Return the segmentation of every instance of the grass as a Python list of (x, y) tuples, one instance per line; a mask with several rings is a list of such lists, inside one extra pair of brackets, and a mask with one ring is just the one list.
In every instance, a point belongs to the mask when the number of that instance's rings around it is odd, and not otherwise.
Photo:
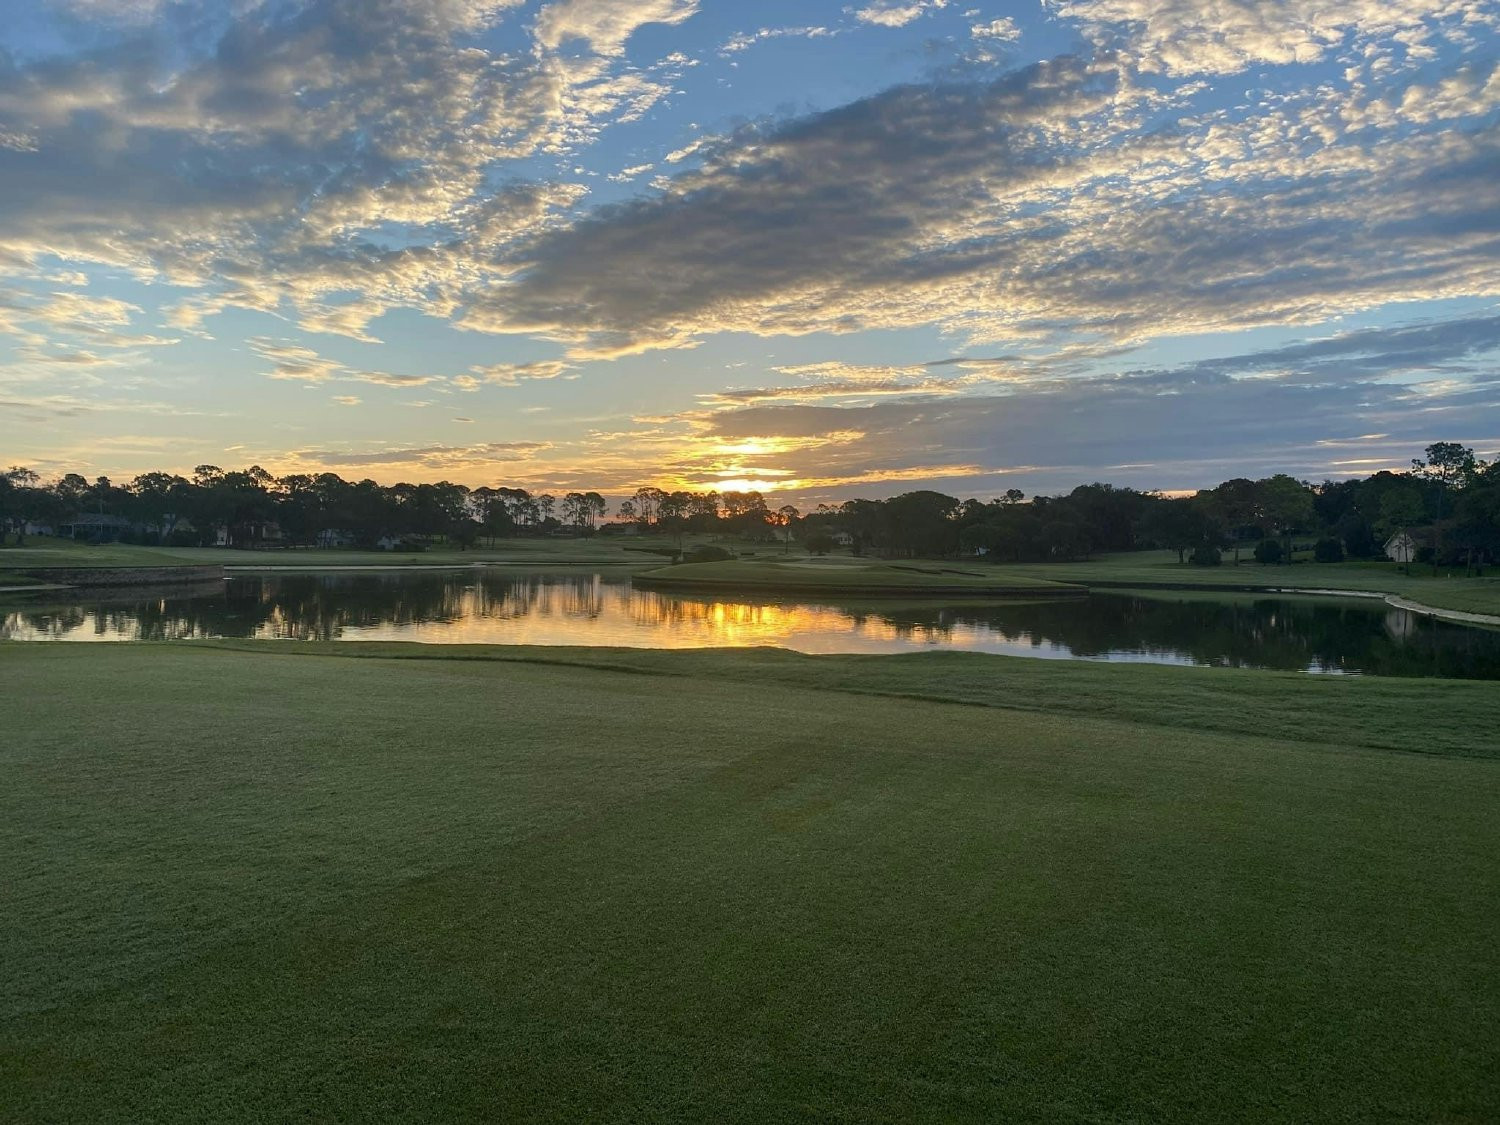
[(31, 537), (23, 547), (0, 547), (0, 571), (48, 567), (150, 567), (180, 565), (220, 565), (265, 568), (284, 568), (433, 565), (470, 565), (487, 562), (558, 565), (567, 563), (649, 565), (659, 561), (656, 557), (626, 550), (628, 543), (617, 538), (539, 539), (500, 540), (495, 547), (480, 546), (468, 551), (440, 547), (421, 552), (366, 551), (354, 549), (284, 549), (244, 550), (224, 548), (146, 547), (121, 544), (92, 545), (59, 538)]
[(985, 593), (1072, 593), (1079, 588), (1033, 576), (1014, 576), (987, 568), (944, 562), (881, 563), (861, 560), (790, 558), (690, 563), (639, 572), (634, 577), (640, 584), (685, 591), (735, 590), (765, 592), (919, 595), (946, 592), (974, 595)]
[(1000, 563), (994, 567), (997, 574), (1048, 578), (1091, 585), (1141, 587), (1169, 585), (1208, 588), (1299, 588), (1394, 594), (1434, 607), (1475, 613), (1500, 614), (1500, 577), (1431, 576), (1430, 567), (1412, 566), (1412, 575), (1403, 574), (1398, 564), (1378, 562), (1348, 562), (1336, 564), (1298, 563), (1294, 565), (1264, 566), (1247, 560), (1236, 567), (1229, 559), (1220, 568), (1178, 564), (1175, 552), (1147, 551), (1107, 555), (1090, 562), (1041, 564)]
[[(0, 1110), (8, 1120), (915, 1120), (1242, 1121), (1493, 1120), (1500, 1112), (1500, 959), (1495, 944), (1500, 782), (1488, 684), (1346, 681), (1243, 672), (1049, 665), (995, 657), (813, 658), (781, 653), (672, 653), (339, 646), (339, 655), (278, 645), (32, 646), (0, 646), (7, 734), (0, 746), (0, 946), (8, 981), (0, 1005)], [(1435, 751), (1427, 755), (1372, 749), (1382, 738)]]

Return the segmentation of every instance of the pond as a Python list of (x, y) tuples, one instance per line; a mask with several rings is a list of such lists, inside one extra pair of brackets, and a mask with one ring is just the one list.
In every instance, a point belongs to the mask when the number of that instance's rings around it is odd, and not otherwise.
[(1373, 600), (1236, 595), (1096, 593), (1086, 599), (1024, 602), (910, 603), (874, 601), (817, 603), (803, 598), (678, 595), (633, 589), (626, 574), (522, 572), (484, 569), (237, 576), (205, 588), (93, 591), (60, 603), (6, 610), (0, 618), (0, 640), (117, 641), (215, 638), (619, 646), (665, 648), (772, 645), (810, 653), (893, 653), (943, 648), (1037, 657), (1277, 669), (1354, 674), (1500, 679), (1500, 632), (1435, 621)]

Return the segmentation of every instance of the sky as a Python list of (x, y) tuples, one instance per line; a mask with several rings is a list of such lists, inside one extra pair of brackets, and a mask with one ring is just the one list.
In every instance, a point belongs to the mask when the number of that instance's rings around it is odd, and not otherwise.
[(974, 4), (958, 0), (0, 0), (0, 463), (114, 478), (201, 465), (552, 490), (759, 489), (783, 502), (811, 503), (935, 488), (961, 497), (1056, 492), (1093, 480), (1173, 492), (1283, 471), (1314, 481), (1402, 468), (1438, 439), (1500, 451), (1500, 0), (1056, 0)]

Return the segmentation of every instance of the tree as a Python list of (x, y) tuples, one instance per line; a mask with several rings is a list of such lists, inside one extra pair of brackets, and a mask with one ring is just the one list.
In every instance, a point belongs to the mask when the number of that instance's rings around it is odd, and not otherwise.
[[(1380, 517), (1377, 526), (1386, 538), (1401, 534), (1425, 519), (1425, 509), (1420, 492), (1415, 488), (1410, 486), (1400, 489), (1392, 489), (1385, 494), (1381, 502)], [(1409, 574), (1409, 560), (1404, 564)]]
[(886, 534), (892, 547), (910, 554), (936, 556), (951, 555), (957, 550), (959, 529), (956, 522), (961, 504), (956, 498), (930, 490), (920, 490), (899, 495), (885, 502)]
[(779, 507), (771, 517), (775, 526), (781, 529), (784, 553), (788, 550), (800, 513), (796, 507), (788, 504)]
[(1145, 509), (1140, 522), (1142, 536), (1163, 547), (1177, 552), (1179, 564), (1186, 563), (1186, 553), (1194, 547), (1217, 539), (1217, 528), (1206, 504), (1197, 497), (1174, 499), (1156, 498)]
[(1500, 559), (1500, 468), (1492, 466), (1489, 472), (1468, 487), (1458, 499), (1455, 513), (1457, 537), (1461, 545), (1466, 548), (1466, 572), (1472, 572), (1477, 554), (1481, 558)]
[(1325, 537), (1317, 541), (1314, 546), (1314, 560), (1319, 563), (1340, 563), (1344, 561), (1345, 551), (1343, 543), (1338, 537)]
[(589, 531), (595, 530), (598, 519), (603, 517), (608, 512), (608, 504), (600, 493), (593, 491), (589, 491), (584, 494), (585, 506), (585, 517)]
[[(189, 505), (191, 485), (182, 477), (162, 472), (151, 472), (139, 475), (127, 486), (133, 512), (139, 522), (156, 529), (163, 543), (170, 538)], [(311, 478), (287, 478), (298, 483)]]
[(1464, 488), (1481, 468), (1472, 450), (1454, 442), (1438, 442), (1425, 447), (1426, 460), (1414, 459), (1412, 463), (1412, 474), (1434, 485), (1436, 499), (1436, 515), (1434, 527), (1433, 575), (1437, 574), (1443, 547), (1445, 500), (1449, 490)]
[(1254, 557), (1257, 562), (1263, 565), (1273, 565), (1281, 563), (1284, 557), (1283, 547), (1279, 541), (1273, 538), (1264, 538), (1255, 546)]
[(648, 527), (653, 525), (657, 518), (661, 502), (666, 496), (662, 489), (651, 486), (644, 486), (637, 489), (631, 498), (634, 504), (637, 519), (644, 525)]
[(46, 496), (38, 486), (40, 478), (34, 470), (20, 466), (14, 466), (0, 475), (0, 544), (3, 544), (5, 526), (7, 521), (16, 533), (16, 546), (23, 546), (27, 523), (41, 517), (46, 505)]
[(803, 541), (804, 545), (809, 552), (820, 556), (828, 554), (837, 545), (833, 537), (827, 530), (815, 529), (805, 535)]
[(1239, 546), (1241, 529), (1255, 522), (1258, 505), (1258, 492), (1257, 483), (1246, 478), (1234, 478), (1220, 484), (1208, 494), (1211, 509), (1224, 525), (1234, 547), (1234, 563), (1239, 563)]
[(544, 493), (534, 498), (535, 508), (539, 517), (539, 522), (544, 524), (553, 519), (553, 512), (557, 502), (552, 495)]
[(1420, 492), (1413, 487), (1388, 491), (1382, 499), (1380, 507), (1380, 519), (1376, 527), (1387, 537), (1400, 533), (1422, 522), (1425, 518), (1425, 509)]
[(1287, 561), (1291, 561), (1290, 536), (1292, 532), (1306, 528), (1314, 518), (1313, 494), (1307, 485), (1286, 474), (1279, 474), (1256, 482), (1257, 519), (1266, 534), (1284, 539), (1283, 548)]

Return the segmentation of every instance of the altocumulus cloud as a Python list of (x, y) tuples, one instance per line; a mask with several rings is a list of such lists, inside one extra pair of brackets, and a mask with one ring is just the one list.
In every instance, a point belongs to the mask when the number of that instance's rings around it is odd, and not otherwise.
[[(952, 67), (838, 107), (726, 125), (722, 116), (589, 171), (576, 158), (608, 129), (648, 120), (698, 61), (682, 52), (635, 57), (637, 47), (695, 26), (708, 0), (313, 0), (193, 5), (172, 0), (52, 0), (76, 19), (66, 52), (0, 53), (0, 268), (33, 291), (0, 290), (0, 326), (17, 348), (0, 384), (47, 382), (48, 394), (6, 393), (36, 416), (73, 417), (88, 386), (146, 366), (145, 352), (209, 330), (226, 308), (274, 314), (309, 330), (373, 341), (385, 312), (411, 308), (474, 332), (531, 336), (558, 347), (476, 354), (470, 337), (457, 375), (404, 374), (331, 359), (301, 339), (253, 338), (265, 374), (281, 380), (474, 391), (464, 414), (480, 417), (490, 391), (522, 398), (592, 374), (591, 361), (696, 345), (718, 332), (766, 337), (934, 327), (992, 358), (913, 364), (911, 347), (888, 363), (765, 361), (759, 387), (692, 384), (675, 404), (657, 398), (639, 412), (675, 420), (622, 446), (612, 433), (581, 438), (577, 465), (627, 475), (626, 455), (671, 465), (684, 439), (786, 438), (759, 471), (817, 479), (907, 480), (922, 467), (1063, 466), (1101, 474), (1153, 445), (1163, 466), (1263, 456), (1358, 430), (1410, 441), (1453, 419), (1493, 428), (1494, 311), (1473, 308), (1500, 292), (1500, 89), (1494, 0), (1048, 0), (1046, 14), (1075, 38), (1071, 52), (1003, 72), (983, 46), (1028, 44), (1035, 24), (936, 0), (866, 0), (834, 5), (815, 22), (699, 42), (737, 67), (778, 49), (949, 32)], [(1329, 323), (1346, 315), (1450, 298), (1469, 299), (1456, 320), (1331, 335), (1277, 348), (1152, 368), (1120, 356), (1157, 336)], [(449, 446), (415, 432), (383, 447), (325, 454), (434, 471), (489, 463), (521, 448)], [(176, 293), (166, 332), (143, 325), (144, 282)], [(655, 170), (650, 188), (615, 187), (611, 205), (587, 207), (592, 185), (633, 183)], [(92, 274), (120, 282), (122, 296), (79, 293)]]
[(1196, 88), (1146, 83), (1119, 56), (1057, 58), (983, 84), (905, 86), (827, 113), (781, 123), (752, 125), (701, 153), (702, 167), (679, 174), (662, 192), (539, 236), (516, 282), (472, 303), (463, 322), (473, 328), (551, 335), (585, 358), (677, 345), (712, 332), (811, 333), (937, 324), (975, 341), (1085, 331), (1126, 342), (1156, 335), (1318, 321), (1385, 302), (1500, 293), (1500, 142), (1494, 123), (1500, 84), (1469, 80), (1443, 117), (1433, 119), (1402, 91), (1423, 88), (1413, 77), (1381, 91), (1320, 87), (1282, 96), (1247, 115), (1220, 109), (1188, 112)]
[[(684, 19), (691, 4), (634, 5), (618, 0), (564, 0), (541, 10), (542, 49), (507, 54), (479, 47), (474, 37), (519, 7), (515, 0), (331, 0), (196, 8), (190, 34), (215, 42), (212, 51), (187, 54), (146, 20), (186, 6), (76, 1), (71, 7), (81, 16), (115, 15), (113, 34), (85, 53), (26, 60), (0, 53), (0, 260), (24, 267), (49, 255), (123, 269), (144, 277), (204, 291), (177, 310), (174, 323), (190, 330), (227, 305), (272, 311), (290, 305), (310, 328), (359, 336), (384, 309), (404, 305), (442, 316), (457, 308), (466, 287), (509, 268), (501, 263), (504, 250), (558, 220), (584, 193), (575, 183), (491, 182), (495, 167), (566, 147), (572, 137), (587, 136), (595, 117), (641, 112), (670, 88), (671, 74), (643, 78), (610, 56), (641, 22)], [(581, 35), (605, 53), (584, 66), (564, 63), (544, 46)]]
[[(84, 55), (0, 63), (0, 258), (26, 263), (53, 253), (199, 289), (173, 315), (187, 331), (224, 306), (293, 311), (306, 327), (361, 337), (386, 309), (409, 306), (481, 331), (528, 333), (564, 341), (580, 359), (685, 344), (712, 332), (803, 333), (934, 324), (977, 341), (1086, 330), (1120, 339), (1319, 319), (1384, 302), (1497, 292), (1494, 246), (1500, 203), (1492, 60), (1431, 65), (1435, 45), (1468, 45), (1496, 19), (1482, 0), (1230, 0), (1209, 7), (1184, 0), (1065, 0), (1050, 8), (1084, 32), (1090, 49), (990, 79), (902, 86), (826, 113), (749, 125), (695, 149), (694, 164), (638, 200), (578, 217), (579, 183), (497, 179), (495, 170), (590, 139), (601, 122), (638, 116), (670, 89), (672, 73), (627, 66), (622, 47), (642, 25), (681, 26), (698, 10), (694, 0), (558, 0), (531, 14), (511, 0), (306, 0), (202, 15), (194, 34), (218, 38), (213, 52), (190, 58), (135, 28), (160, 5), (120, 3), (119, 33)], [(1227, 109), (1187, 77), (1348, 56), (1346, 83), (1315, 83)], [(944, 4), (879, 2), (848, 9), (857, 22), (900, 25)], [(523, 21), (532, 47), (507, 53), (477, 46), (475, 36), (504, 20)], [(98, 15), (112, 6), (79, 0), (78, 11)]]

